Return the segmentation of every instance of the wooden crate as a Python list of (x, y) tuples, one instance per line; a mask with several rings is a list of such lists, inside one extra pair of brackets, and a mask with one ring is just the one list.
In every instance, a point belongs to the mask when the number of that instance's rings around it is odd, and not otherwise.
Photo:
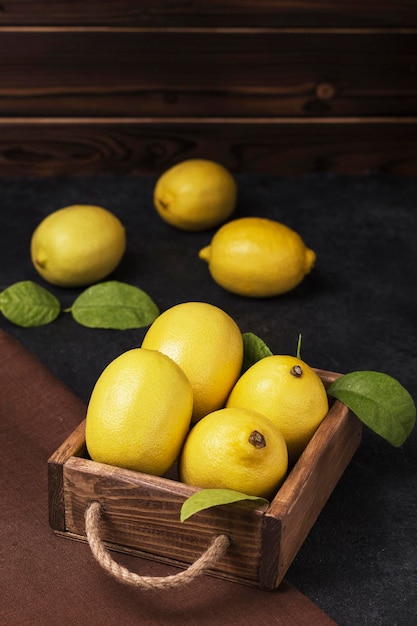
[[(260, 506), (251, 502), (223, 505), (203, 511), (180, 523), (180, 508), (185, 499), (198, 490), (169, 477), (156, 477), (95, 462), (88, 458), (85, 442), (85, 421), (78, 427), (50, 458), (48, 463), (50, 524), (56, 533), (69, 538), (86, 540), (84, 514), (90, 502), (98, 500), (103, 510), (102, 537), (106, 547), (185, 568), (205, 551), (212, 538), (225, 533), (232, 541), (226, 553), (208, 573), (241, 583), (272, 589), (279, 585), (310, 530), (360, 443), (363, 424), (340, 402), (334, 400), (327, 415), (269, 506)], [(326, 386), (339, 375), (316, 369)]]

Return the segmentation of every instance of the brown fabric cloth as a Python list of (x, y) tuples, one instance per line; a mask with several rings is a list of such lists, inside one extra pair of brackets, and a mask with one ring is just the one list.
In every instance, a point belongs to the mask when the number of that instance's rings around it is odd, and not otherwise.
[[(48, 525), (47, 486), (47, 459), (84, 417), (85, 405), (23, 346), (4, 332), (0, 330), (0, 440), (1, 492), (0, 553), (1, 557), (0, 596), (0, 623), (6, 626), (43, 625), (50, 624), (124, 626), (172, 625), (273, 624), (289, 626), (316, 625), (330, 626), (335, 623), (307, 598), (286, 581), (274, 593), (224, 581), (210, 576), (202, 576), (183, 589), (145, 592), (133, 590), (111, 579), (95, 562), (86, 544), (69, 540), (55, 535)], [(162, 576), (179, 571), (173, 567), (131, 556), (118, 554), (116, 559), (137, 573)]]

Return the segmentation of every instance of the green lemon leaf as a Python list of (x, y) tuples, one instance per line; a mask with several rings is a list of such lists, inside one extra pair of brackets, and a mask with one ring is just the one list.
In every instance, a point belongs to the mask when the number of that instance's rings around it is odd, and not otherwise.
[(80, 324), (87, 327), (123, 330), (148, 326), (159, 316), (159, 308), (146, 293), (137, 287), (116, 281), (108, 281), (91, 286), (78, 296), (70, 310), (74, 319)]
[(269, 501), (262, 497), (252, 496), (236, 491), (228, 489), (202, 489), (185, 500), (181, 508), (180, 515), (180, 521), (183, 522), (190, 517), (200, 511), (216, 506), (247, 500), (254, 500), (259, 502), (260, 504), (269, 505)]
[(271, 351), (264, 341), (252, 332), (242, 333), (243, 343), (243, 356), (242, 373), (251, 367), (256, 362), (265, 357), (273, 355)]
[(331, 384), (328, 390), (329, 394), (343, 402), (372, 430), (396, 447), (400, 447), (412, 432), (416, 419), (416, 406), (410, 394), (397, 380), (386, 374), (372, 371), (357, 371), (342, 376)]
[(59, 302), (56, 297), (44, 288), (37, 284), (31, 281), (22, 281), (12, 285), (4, 290), (0, 295), (0, 309), (3, 315), (11, 322), (22, 327), (34, 327), (48, 324), (57, 318), (61, 311), (61, 307)]

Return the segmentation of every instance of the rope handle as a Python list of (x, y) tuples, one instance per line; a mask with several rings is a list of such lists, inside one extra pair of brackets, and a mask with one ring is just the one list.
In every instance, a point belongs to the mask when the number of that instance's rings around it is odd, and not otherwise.
[(99, 502), (93, 501), (88, 506), (85, 512), (85, 527), (86, 535), (92, 554), (104, 570), (119, 581), (134, 587), (147, 590), (173, 588), (187, 584), (213, 566), (225, 553), (232, 541), (225, 535), (218, 535), (204, 553), (186, 569), (176, 574), (162, 577), (145, 576), (136, 574), (118, 563), (110, 556), (100, 537), (100, 524), (102, 509)]

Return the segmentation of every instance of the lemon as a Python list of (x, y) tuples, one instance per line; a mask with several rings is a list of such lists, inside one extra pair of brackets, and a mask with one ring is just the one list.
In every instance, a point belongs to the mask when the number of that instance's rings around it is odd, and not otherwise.
[(234, 179), (227, 169), (218, 163), (205, 159), (190, 159), (175, 165), (160, 176), (154, 189), (154, 205), (158, 213), (166, 222), (175, 227), (188, 231), (199, 231), (211, 228), (223, 222), (231, 215), (235, 208), (237, 193), (237, 186)]
[(152, 324), (146, 333), (142, 343), (143, 348), (159, 350), (174, 360), (183, 370), (190, 381), (194, 396), (193, 423), (214, 410), (223, 406), (240, 373), (243, 357), (243, 342), (242, 335), (235, 321), (221, 309), (206, 302), (186, 302), (174, 306), (162, 313)]
[(281, 431), (287, 444), (291, 464), (296, 461), (328, 411), (328, 397), (323, 383), (320, 378), (312, 368), (302, 360), (292, 356), (282, 355), (274, 355), (263, 358), (250, 367), (239, 379), (233, 389), (226, 403), (227, 407), (239, 407), (258, 411), (272, 420)]
[(92, 284), (101, 280), (113, 271), (119, 263), (125, 251), (126, 241), (124, 227), (117, 217), (102, 207), (90, 205), (73, 205), (58, 210), (47, 216), (38, 226), (32, 235), (31, 244), (31, 259), (38, 273), (48, 282), (63, 287), (75, 287)]
[(221, 227), (214, 235), (209, 245), (200, 250), (199, 257), (208, 262), (211, 276), (222, 288), (237, 294), (250, 297), (268, 297), (282, 294), (295, 288), (312, 269), (316, 256), (312, 250), (306, 247), (301, 237), (286, 225), (269, 219), (257, 217), (247, 217), (231, 221)]
[(220, 488), (231, 489), (255, 496), (268, 497), (280, 486), (286, 475), (288, 464), (287, 448), (283, 437), (279, 430), (269, 419), (255, 411), (235, 408), (223, 408), (206, 416), (192, 428), (187, 437), (179, 461), (179, 470), (180, 480), (185, 483), (205, 488)]
[(189, 428), (192, 409), (192, 391), (186, 376), (178, 366), (168, 357), (158, 352), (139, 348), (135, 348), (123, 353), (111, 362), (104, 370), (94, 386), (87, 409), (86, 422), (86, 445), (91, 458), (95, 461), (156, 475), (162, 475), (168, 470), (177, 458)]

